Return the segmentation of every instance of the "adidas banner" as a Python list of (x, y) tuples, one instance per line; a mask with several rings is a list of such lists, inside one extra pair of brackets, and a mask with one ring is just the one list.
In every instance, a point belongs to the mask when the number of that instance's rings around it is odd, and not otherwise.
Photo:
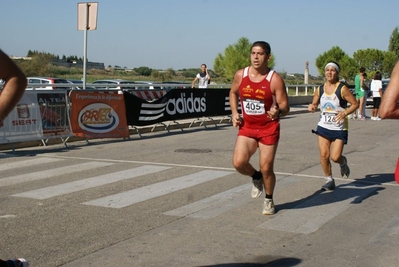
[(128, 92), (124, 92), (124, 96), (126, 107), (126, 112), (128, 125), (142, 126), (154, 124), (166, 121), (171, 121), (184, 119), (225, 115), (231, 114), (229, 102), (229, 93), (230, 89), (178, 89), (170, 91), (162, 97), (154, 101), (149, 102), (136, 96), (133, 94)]

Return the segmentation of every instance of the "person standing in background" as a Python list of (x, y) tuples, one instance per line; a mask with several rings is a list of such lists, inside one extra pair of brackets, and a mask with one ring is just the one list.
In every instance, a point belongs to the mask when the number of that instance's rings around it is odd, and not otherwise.
[(194, 88), (195, 86), (196, 81), (198, 81), (198, 88), (207, 88), (207, 87), (210, 82), (211, 77), (210, 76), (208, 72), (206, 64), (202, 64), (201, 67), (201, 72), (197, 74), (193, 81), (192, 82), (192, 86), (190, 87)]
[(377, 71), (374, 76), (370, 84), (370, 89), (372, 94), (373, 100), (373, 108), (372, 113), (371, 120), (375, 120), (377, 121), (381, 120), (378, 114), (379, 109), (381, 101), (382, 93), (382, 77), (381, 72)]
[[(0, 96), (0, 127), (4, 126), (3, 125), (3, 121), (18, 103), (22, 96), (25, 90), (27, 85), (27, 81), (26, 77), (16, 64), (0, 49), (0, 77), (4, 82), (3, 88), (2, 88)], [(0, 259), (0, 267), (26, 267), (30, 265), (25, 259), (21, 258), (15, 258), (17, 259), (4, 260)]]
[(369, 90), (366, 84), (365, 83), (365, 76), (366, 76), (364, 67), (360, 67), (359, 70), (360, 73), (355, 76), (355, 86), (356, 98), (359, 107), (353, 117), (354, 119), (365, 120), (365, 117), (363, 113), (365, 102), (365, 90)]

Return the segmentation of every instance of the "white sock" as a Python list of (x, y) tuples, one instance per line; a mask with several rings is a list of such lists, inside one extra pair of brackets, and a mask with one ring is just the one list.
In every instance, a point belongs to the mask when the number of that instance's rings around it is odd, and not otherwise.
[(331, 175), (327, 177), (326, 178), (327, 182), (334, 180), (333, 179), (332, 175)]

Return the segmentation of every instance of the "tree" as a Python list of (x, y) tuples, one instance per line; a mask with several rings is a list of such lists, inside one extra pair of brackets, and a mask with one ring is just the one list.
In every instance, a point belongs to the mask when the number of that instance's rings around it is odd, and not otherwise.
[(392, 71), (396, 63), (398, 58), (396, 53), (392, 51), (385, 51), (384, 54), (384, 60), (383, 60), (381, 72), (383, 77), (390, 77)]
[(20, 65), (21, 68), (27, 76), (51, 76), (50, 65), (51, 60), (55, 58), (51, 55), (47, 53), (33, 53), (32, 56), (32, 60), (23, 62), (23, 63), (25, 63)]
[[(236, 72), (236, 71), (249, 65), (250, 65), (250, 54), (252, 43), (250, 43), (248, 39), (242, 36), (235, 44), (229, 46), (225, 49), (224, 54), (220, 53), (217, 56), (214, 61), (214, 70), (218, 76), (222, 76), (226, 77), (228, 81), (232, 81)], [(273, 54), (271, 58), (268, 65), (271, 69), (275, 64), (275, 60)]]
[(389, 77), (392, 70), (397, 60), (397, 56), (395, 52), (391, 51), (383, 51), (376, 49), (366, 49), (364, 50), (359, 50), (354, 53), (354, 58), (357, 63), (361, 66), (365, 67), (368, 76), (372, 78), (374, 76), (375, 72), (380, 71), (383, 77)]
[(152, 71), (151, 75), (155, 81), (164, 82), (170, 80), (171, 80), (175, 73), (175, 72), (172, 68), (168, 68), (166, 71), (162, 71), (154, 70)]
[(399, 57), (399, 30), (396, 26), (392, 33), (390, 37), (388, 49), (388, 51), (394, 52), (396, 55), (397, 60)]
[(354, 76), (357, 72), (358, 67), (355, 61), (346, 54), (340, 47), (336, 46), (334, 46), (329, 50), (320, 55), (316, 58), (315, 64), (317, 68), (320, 75), (324, 76), (324, 72), (325, 65), (329, 62), (333, 61), (337, 62), (340, 66), (340, 76), (342, 77), (346, 77), (347, 79)]
[[(189, 69), (184, 69), (181, 71), (181, 75), (184, 77), (189, 78), (194, 78), (197, 74), (199, 70), (196, 68), (193, 68)], [(213, 76), (214, 75), (210, 76), (213, 77)], [(209, 70), (208, 71), (209, 73)]]
[(153, 70), (151, 68), (142, 66), (140, 67), (132, 69), (139, 75), (144, 76), (150, 76)]
[(368, 71), (373, 71), (380, 70), (382, 65), (383, 57), (383, 52), (377, 49), (373, 49), (367, 48), (369, 49), (364, 49), (358, 50), (354, 52), (353, 57), (359, 67), (363, 67), (366, 69), (366, 73)]

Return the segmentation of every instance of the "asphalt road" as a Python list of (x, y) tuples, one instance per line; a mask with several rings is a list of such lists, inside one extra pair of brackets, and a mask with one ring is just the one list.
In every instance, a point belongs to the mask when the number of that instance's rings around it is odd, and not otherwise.
[[(318, 114), (292, 114), (281, 121), (282, 134), (276, 158), (275, 169), (278, 179), (274, 197), (277, 213), (272, 216), (262, 215), (263, 196), (254, 200), (250, 198), (250, 179), (239, 174), (232, 168), (231, 160), (237, 130), (227, 124), (166, 132), (146, 133), (128, 140), (102, 140), (70, 143), (68, 148), (58, 145), (36, 148), (18, 149), (15, 154), (8, 152), (0, 152), (0, 224), (3, 231), (0, 241), (0, 258), (26, 257), (32, 266), (61, 266), (65, 267), (98, 266), (246, 266), (398, 266), (399, 228), (399, 186), (394, 182), (393, 173), (399, 154), (399, 120), (365, 121), (350, 120), (349, 144), (343, 149), (352, 172), (348, 180), (341, 179), (338, 166), (332, 166), (338, 188), (332, 192), (320, 192), (324, 179), (319, 160), (316, 136), (310, 132), (315, 128)], [(255, 166), (258, 159), (256, 154), (252, 161)]]

